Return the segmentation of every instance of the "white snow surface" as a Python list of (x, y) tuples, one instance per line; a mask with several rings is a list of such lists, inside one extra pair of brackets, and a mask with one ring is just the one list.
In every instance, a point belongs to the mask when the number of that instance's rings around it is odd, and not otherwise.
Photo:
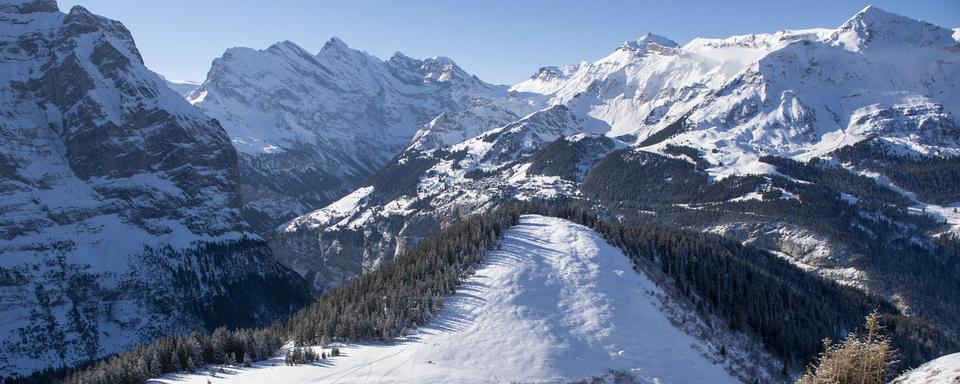
[(341, 348), (344, 355), (311, 365), (285, 366), (279, 357), (251, 368), (229, 368), (228, 373), (212, 377), (205, 375), (168, 375), (154, 383), (302, 383), (369, 383), (536, 382), (601, 375), (609, 369), (629, 371), (649, 383), (735, 383), (740, 382), (696, 348), (701, 342), (675, 328), (662, 311), (656, 295), (663, 292), (644, 275), (634, 271), (629, 259), (618, 249), (606, 243), (601, 236), (587, 228), (561, 219), (529, 215), (522, 217), (520, 223), (505, 232), (500, 249), (488, 253), (482, 266), (468, 279), (431, 323), (396, 343), (349, 345)]
[(907, 372), (901, 375), (892, 382), (894, 384), (953, 384), (960, 383), (960, 353), (953, 353), (955, 354), (946, 355), (931, 361), (913, 370)]

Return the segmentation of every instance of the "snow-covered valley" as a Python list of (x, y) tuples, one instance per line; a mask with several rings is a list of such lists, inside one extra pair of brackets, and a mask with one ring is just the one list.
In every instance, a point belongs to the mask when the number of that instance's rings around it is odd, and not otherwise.
[(488, 253), (482, 266), (461, 286), (433, 321), (393, 344), (354, 344), (341, 347), (342, 355), (312, 364), (285, 366), (281, 356), (249, 368), (225, 368), (226, 374), (171, 375), (153, 382), (164, 383), (290, 383), (353, 383), (552, 382), (604, 375), (608, 369), (635, 374), (641, 383), (740, 383), (727, 372), (717, 356), (703, 347), (703, 342), (684, 333), (673, 324), (661, 305), (662, 290), (646, 277), (635, 271), (628, 258), (592, 230), (562, 219), (531, 215), (522, 217), (520, 224), (505, 232), (500, 249)]

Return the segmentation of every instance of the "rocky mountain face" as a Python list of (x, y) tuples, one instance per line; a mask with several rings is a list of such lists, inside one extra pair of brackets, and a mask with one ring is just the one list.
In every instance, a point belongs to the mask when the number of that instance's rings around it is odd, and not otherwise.
[(264, 50), (233, 48), (215, 60), (206, 80), (188, 99), (223, 125), (239, 153), (243, 186), (244, 216), (257, 230), (268, 230), (289, 219), (321, 207), (352, 190), (407, 147), (416, 135), (421, 146), (447, 145), (514, 120), (533, 110), (528, 101), (508, 95), (506, 87), (490, 85), (467, 73), (448, 58), (414, 59), (399, 53), (385, 61), (349, 47), (341, 40), (333, 38), (315, 55), (288, 41), (280, 42)]
[(131, 36), (123, 25), (76, 7), (63, 14), (51, 0), (3, 0), (0, 7), (0, 101), (0, 231), (0, 316), (3, 320), (0, 348), (0, 377), (73, 364), (127, 349), (161, 335), (212, 326), (255, 324), (284, 315), (307, 299), (300, 278), (275, 262), (267, 246), (252, 233), (242, 219), (238, 161), (229, 137), (218, 123), (191, 106), (165, 84), (162, 78), (146, 69)]
[[(458, 217), (516, 199), (573, 199), (600, 206), (623, 221), (679, 226), (717, 233), (776, 252), (809, 271), (881, 295), (912, 316), (956, 331), (959, 310), (949, 297), (960, 292), (957, 258), (956, 234), (960, 218), (955, 212), (960, 196), (948, 180), (959, 179), (957, 118), (960, 51), (954, 31), (868, 7), (836, 29), (817, 29), (695, 40), (683, 46), (653, 34), (625, 44), (597, 62), (546, 68), (511, 89), (515, 95), (550, 107), (455, 144), (414, 144), (355, 191), (331, 205), (288, 222), (267, 236), (278, 257), (323, 290), (374, 267)], [(437, 123), (446, 126), (471, 125), (469, 116), (446, 115)]]

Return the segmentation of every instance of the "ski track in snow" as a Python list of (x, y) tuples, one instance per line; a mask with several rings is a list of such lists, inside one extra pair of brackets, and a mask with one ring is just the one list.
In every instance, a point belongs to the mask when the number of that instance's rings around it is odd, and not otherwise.
[(657, 299), (651, 294), (661, 292), (648, 278), (634, 271), (628, 258), (590, 229), (561, 219), (530, 215), (522, 217), (521, 222), (506, 232), (500, 249), (489, 253), (483, 265), (461, 286), (442, 311), (431, 323), (396, 343), (350, 345), (340, 348), (344, 355), (314, 364), (285, 366), (281, 357), (257, 364), (252, 368), (226, 368), (227, 372), (214, 377), (206, 375), (169, 375), (152, 383), (289, 383), (371, 383), (534, 382), (601, 375), (609, 369), (629, 371), (650, 382), (669, 383), (734, 383), (739, 382), (693, 347), (701, 342), (675, 328), (661, 311)]

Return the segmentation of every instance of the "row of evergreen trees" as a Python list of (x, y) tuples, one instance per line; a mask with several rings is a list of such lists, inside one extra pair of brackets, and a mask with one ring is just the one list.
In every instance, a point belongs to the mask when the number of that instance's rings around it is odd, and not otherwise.
[(82, 371), (72, 374), (65, 379), (65, 383), (90, 384), (108, 384), (141, 383), (169, 372), (188, 371), (192, 372), (210, 364), (237, 365), (241, 363), (248, 366), (254, 361), (263, 360), (274, 356), (286, 341), (286, 336), (281, 332), (281, 328), (275, 326), (258, 329), (241, 329), (233, 331), (222, 328), (218, 328), (211, 333), (193, 332), (187, 335), (174, 335), (163, 338), (151, 344), (108, 358)]
[[(328, 356), (325, 351), (321, 351), (319, 354), (311, 347), (294, 347), (287, 351), (285, 355), (285, 361), (286, 365), (294, 365), (305, 364), (328, 359), (328, 357), (334, 357), (340, 356), (340, 352), (339, 347), (332, 347), (330, 355)], [(245, 363), (244, 366), (251, 366)]]

